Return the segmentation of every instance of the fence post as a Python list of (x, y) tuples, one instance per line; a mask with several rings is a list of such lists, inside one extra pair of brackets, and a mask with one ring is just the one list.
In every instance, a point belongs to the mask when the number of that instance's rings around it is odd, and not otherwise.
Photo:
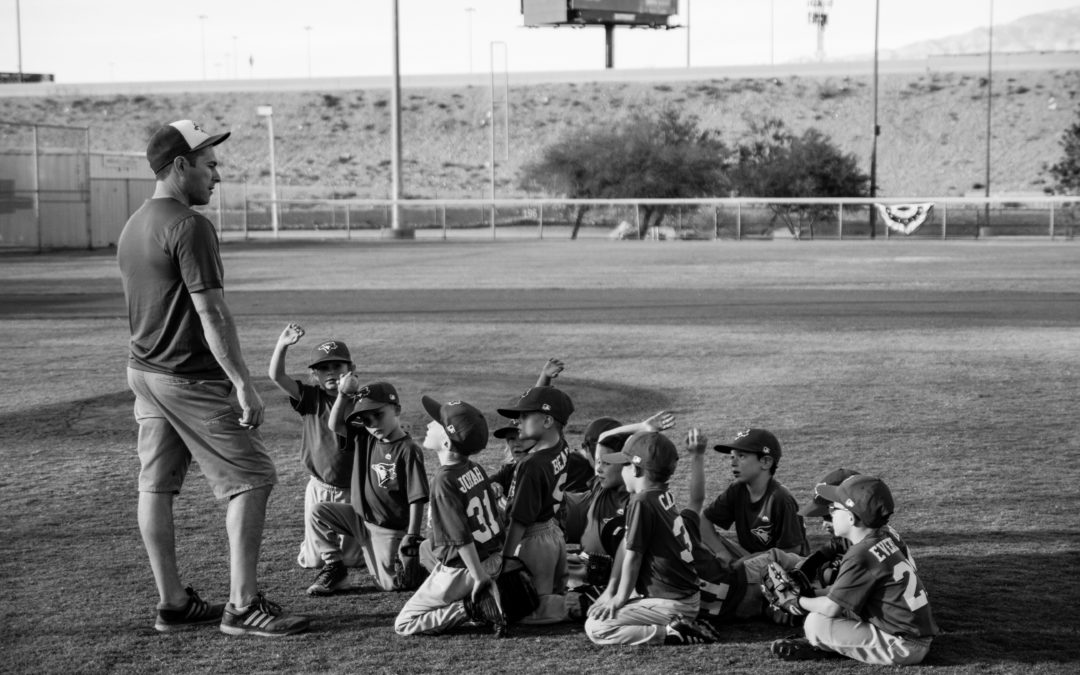
[(542, 202), (539, 206), (538, 227), (538, 231), (539, 239), (543, 241), (543, 225), (544, 227), (543, 218), (543, 206)]
[(736, 224), (736, 240), (741, 242), (741, 203), (740, 201), (737, 205)]
[(843, 240), (843, 227), (844, 223), (843, 212), (843, 204), (839, 202), (838, 207), (838, 225), (839, 229), (838, 236), (839, 240)]
[(442, 230), (442, 235), (443, 241), (447, 239), (446, 207), (444, 203), (442, 206), (440, 217), (440, 222)]
[(1050, 203), (1049, 226), (1049, 232), (1051, 240), (1053, 240), (1055, 236), (1054, 206), (1053, 202)]
[(93, 250), (93, 211), (91, 202), (92, 198), (90, 147), (90, 131), (88, 127), (85, 131), (85, 148), (86, 150), (85, 173), (86, 189), (84, 195), (84, 200), (87, 234), (87, 250)]
[(39, 156), (38, 125), (34, 124), (32, 128), (33, 160), (33, 179), (34, 209), (35, 227), (37, 235), (38, 244), (37, 249), (39, 253), (43, 250), (43, 238), (41, 212), (40, 175)]
[(713, 207), (713, 211), (714, 231), (713, 230), (714, 237), (714, 241), (719, 240), (719, 229), (718, 208), (715, 204)]
[(642, 235), (640, 227), (640, 205), (635, 202), (635, 227), (636, 237), (638, 240), (642, 240)]
[(244, 240), (249, 239), (248, 225), (249, 227), (249, 205), (246, 178), (242, 181), (243, 210), (242, 225)]
[(345, 224), (346, 234), (347, 240), (351, 240), (351, 226), (350, 203), (347, 201), (345, 201)]
[(942, 209), (942, 240), (945, 240), (947, 237), (947, 226), (948, 204), (943, 202)]

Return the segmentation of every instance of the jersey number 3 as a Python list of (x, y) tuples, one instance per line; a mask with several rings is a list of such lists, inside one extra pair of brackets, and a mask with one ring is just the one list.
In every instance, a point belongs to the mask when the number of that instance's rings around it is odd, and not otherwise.
[(918, 580), (914, 569), (906, 560), (898, 563), (894, 566), (893, 581), (901, 581), (906, 574), (907, 578), (906, 586), (903, 597), (910, 610), (913, 612), (928, 604), (928, 599), (924, 590), (920, 593), (918, 587)]
[(490, 502), (488, 491), (484, 490), (481, 495), (472, 497), (469, 502), (466, 509), (472, 529), (473, 537), (476, 543), (485, 543), (501, 531), (501, 529)]

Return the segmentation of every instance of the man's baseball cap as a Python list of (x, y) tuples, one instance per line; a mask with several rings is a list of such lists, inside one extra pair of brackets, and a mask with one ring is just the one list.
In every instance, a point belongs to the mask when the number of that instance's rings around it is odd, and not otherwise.
[(623, 425), (617, 420), (610, 417), (601, 417), (588, 424), (583, 433), (583, 437), (582, 441), (585, 447), (595, 450), (600, 434)]
[(761, 429), (748, 428), (738, 434), (735, 440), (727, 444), (721, 444), (714, 446), (715, 451), (728, 454), (735, 450), (756, 454), (760, 456), (771, 456), (776, 462), (781, 457), (782, 451), (779, 441), (771, 432)]
[(826, 474), (816, 482), (814, 489), (814, 497), (809, 504), (800, 509), (799, 514), (804, 517), (823, 517), (828, 515), (828, 507), (832, 502), (820, 496), (819, 495), (819, 489), (823, 486), (835, 486), (839, 485), (848, 478), (855, 475), (859, 475), (858, 471), (851, 470), (843, 468), (838, 468)]
[(531, 388), (508, 406), (497, 410), (501, 416), (513, 419), (519, 418), (523, 412), (542, 412), (550, 416), (564, 426), (573, 412), (574, 408), (569, 396), (560, 390), (550, 386), (536, 386)]
[(499, 428), (492, 432), (492, 436), (499, 439), (515, 438), (520, 434), (520, 429), (517, 425), (511, 424)]
[(464, 455), (472, 455), (486, 448), (488, 439), (488, 425), (482, 412), (468, 403), (456, 400), (441, 404), (425, 394), (421, 400), (423, 407), (433, 419), (443, 426), (452, 444), (454, 450)]
[(678, 453), (674, 444), (671, 440), (660, 432), (648, 431), (640, 431), (633, 434), (626, 442), (620, 452), (605, 454), (600, 457), (604, 461), (613, 464), (631, 464), (647, 470), (670, 474), (674, 472), (678, 461)]
[(621, 451), (624, 447), (628, 439), (632, 436), (632, 432), (621, 432), (616, 434), (611, 434), (605, 437), (603, 441), (598, 443), (598, 447), (601, 447), (611, 451)]
[(353, 408), (354, 413), (375, 410), (389, 404), (401, 405), (395, 388), (387, 382), (373, 382), (360, 387), (355, 394), (356, 400)]
[(884, 526), (894, 511), (894, 501), (890, 489), (881, 479), (867, 475), (858, 474), (848, 478), (837, 486), (823, 485), (815, 489), (816, 494), (832, 503), (838, 503), (856, 515), (865, 527), (872, 528)]
[(231, 132), (213, 135), (209, 134), (198, 124), (190, 120), (178, 120), (158, 129), (151, 138), (147, 146), (146, 155), (151, 168), (155, 175), (167, 166), (177, 157), (219, 144), (228, 138)]
[(313, 368), (320, 364), (330, 362), (340, 362), (351, 363), (352, 361), (349, 350), (345, 343), (337, 340), (327, 340), (312, 348), (310, 356), (308, 368)]

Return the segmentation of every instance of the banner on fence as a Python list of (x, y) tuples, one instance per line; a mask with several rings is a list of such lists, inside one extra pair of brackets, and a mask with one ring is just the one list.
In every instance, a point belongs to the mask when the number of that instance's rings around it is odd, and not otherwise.
[(886, 224), (890, 229), (908, 235), (912, 234), (925, 222), (933, 207), (933, 203), (901, 204), (886, 205), (879, 203), (875, 205)]

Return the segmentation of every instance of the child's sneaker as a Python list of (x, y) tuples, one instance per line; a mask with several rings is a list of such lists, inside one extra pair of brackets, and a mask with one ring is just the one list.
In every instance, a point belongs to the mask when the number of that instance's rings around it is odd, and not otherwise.
[(348, 571), (344, 564), (339, 561), (326, 563), (318, 573), (313, 584), (307, 588), (307, 594), (315, 596), (321, 596), (330, 595), (347, 587)]
[(708, 644), (717, 642), (719, 638), (714, 629), (706, 623), (699, 621), (688, 622), (681, 619), (675, 619), (668, 624), (664, 644), (669, 645)]
[(771, 653), (781, 660), (786, 661), (819, 660), (829, 658), (831, 653), (815, 648), (806, 637), (791, 636), (786, 638), (775, 640), (771, 645)]
[(181, 608), (169, 608), (158, 605), (155, 629), (161, 632), (175, 632), (220, 621), (226, 604), (211, 604), (201, 600), (196, 591), (189, 586), (185, 590), (188, 596), (186, 605)]
[(287, 615), (279, 605), (266, 599), (260, 592), (254, 601), (243, 612), (230, 603), (226, 607), (221, 618), (220, 631), (230, 635), (254, 635), (268, 637), (276, 637), (290, 635), (304, 631), (309, 627), (310, 621), (306, 616)]

